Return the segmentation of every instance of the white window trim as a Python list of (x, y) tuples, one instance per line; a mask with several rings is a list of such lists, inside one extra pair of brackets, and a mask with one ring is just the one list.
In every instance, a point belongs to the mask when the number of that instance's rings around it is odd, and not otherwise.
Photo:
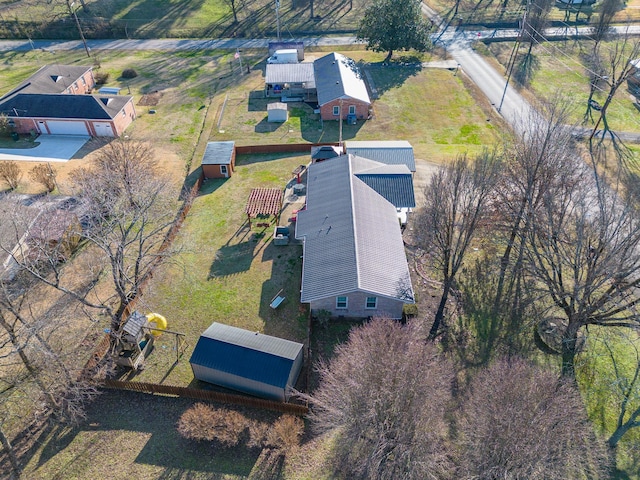
[(356, 113), (356, 105), (350, 105), (349, 108), (349, 114), (351, 115), (355, 115)]
[[(348, 309), (348, 297), (346, 296), (337, 296), (336, 299), (336, 309)], [(344, 306), (339, 306), (339, 299), (340, 299), (343, 298), (345, 299)]]
[(340, 106), (334, 105), (333, 108), (333, 115), (335, 116), (339, 116), (340, 114)]
[[(378, 299), (376, 296), (372, 296), (372, 297), (366, 297), (365, 300), (365, 309), (367, 309), (372, 310), (377, 309), (377, 303)], [(368, 306), (370, 298), (373, 298), (374, 300), (374, 306), (372, 307)]]

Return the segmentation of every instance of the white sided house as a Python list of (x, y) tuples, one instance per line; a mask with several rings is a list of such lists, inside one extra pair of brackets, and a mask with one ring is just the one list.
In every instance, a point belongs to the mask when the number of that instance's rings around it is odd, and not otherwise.
[(297, 213), (295, 237), (303, 241), (303, 255), (301, 303), (309, 303), (313, 313), (325, 310), (335, 317), (363, 317), (380, 316), (397, 319), (403, 316), (403, 306), (415, 301), (397, 213), (399, 205), (414, 204), (411, 173), (406, 166), (391, 166), (351, 155), (343, 155), (310, 165), (307, 175), (307, 208)]

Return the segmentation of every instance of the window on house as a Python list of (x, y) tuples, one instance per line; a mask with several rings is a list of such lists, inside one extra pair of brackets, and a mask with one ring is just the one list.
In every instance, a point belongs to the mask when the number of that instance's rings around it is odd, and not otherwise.
[(339, 309), (346, 309), (348, 306), (348, 298), (345, 296), (340, 296), (336, 297), (336, 308)]
[(354, 105), (350, 105), (349, 108), (349, 114), (351, 115), (355, 115), (356, 113), (356, 106)]
[(86, 81), (84, 77), (81, 77), (81, 79), (83, 86), (86, 86)]
[(373, 296), (374, 297), (366, 297), (366, 301), (365, 306), (366, 309), (376, 309), (377, 307), (377, 297)]
[(340, 107), (338, 106), (333, 106), (333, 115), (335, 116), (339, 116), (340, 114)]

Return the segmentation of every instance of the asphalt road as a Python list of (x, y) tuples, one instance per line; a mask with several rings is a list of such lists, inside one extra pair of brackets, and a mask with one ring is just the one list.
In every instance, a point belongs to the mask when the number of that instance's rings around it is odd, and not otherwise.
[[(473, 50), (474, 43), (482, 39), (490, 38), (496, 41), (514, 40), (519, 32), (515, 29), (489, 30), (472, 31), (462, 30), (442, 24), (442, 20), (435, 11), (423, 4), (423, 12), (437, 25), (443, 25), (433, 37), (435, 42), (443, 46), (460, 67), (481, 90), (516, 133), (524, 134), (523, 120), (536, 113), (532, 106), (513, 88), (507, 85), (503, 76)], [(182, 39), (114, 40), (87, 40), (87, 44), (90, 49), (103, 50), (143, 50), (176, 51), (211, 49), (233, 50), (247, 48), (262, 48), (267, 49), (270, 39), (223, 38), (194, 40)], [(0, 52), (13, 51), (42, 50), (54, 53), (58, 50), (80, 50), (84, 48), (81, 41), (16, 40), (12, 41), (0, 41)], [(341, 46), (359, 43), (355, 36), (335, 36), (333, 37), (312, 37), (292, 38), (291, 41), (303, 41), (306, 46)], [(587, 36), (591, 30), (588, 26), (578, 28), (555, 28), (545, 30), (546, 37), (559, 38)], [(640, 35), (640, 26), (614, 27), (615, 33), (622, 34)], [(640, 141), (640, 134), (620, 132), (619, 135), (622, 140), (636, 142)], [(576, 135), (584, 135), (584, 129), (576, 129)]]

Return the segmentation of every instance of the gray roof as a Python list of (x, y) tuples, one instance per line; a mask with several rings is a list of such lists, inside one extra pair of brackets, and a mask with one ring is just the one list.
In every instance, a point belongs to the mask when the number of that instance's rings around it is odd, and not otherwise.
[(371, 103), (366, 86), (359, 69), (353, 60), (341, 54), (334, 52), (314, 61), (314, 69), (318, 100), (319, 105), (323, 105), (337, 99), (341, 98), (346, 99), (353, 98), (367, 103)]
[(343, 150), (341, 146), (323, 145), (319, 146), (311, 146), (311, 158), (314, 160), (325, 160), (330, 158), (334, 158), (341, 155)]
[(235, 147), (235, 141), (220, 141), (218, 142), (208, 142), (202, 161), (202, 165), (226, 165), (230, 164)]
[(314, 73), (314, 63), (298, 63), (296, 64), (266, 64), (265, 81), (266, 84), (281, 84), (304, 83), (307, 89), (316, 89), (316, 83)]
[(412, 173), (416, 171), (414, 154), (413, 149), (410, 143), (406, 141), (346, 141), (346, 152), (352, 154), (390, 165), (406, 165)]
[(191, 357), (190, 363), (202, 366), (282, 388), (286, 387), (293, 363), (303, 348), (303, 344), (214, 322), (200, 337)]
[(308, 302), (358, 291), (362, 291), (407, 302), (413, 301), (413, 295), (403, 242), (395, 207), (354, 174), (354, 164), (363, 162), (347, 154), (324, 162), (311, 164), (308, 171), (307, 198), (307, 208), (297, 213), (296, 238), (304, 240), (304, 246), (301, 302)]
[(17, 93), (41, 94), (42, 93), (62, 93), (87, 72), (93, 68), (90, 66), (81, 66), (59, 65), (56, 64), (43, 66), (39, 70), (0, 99), (3, 100), (7, 97)]
[(112, 120), (132, 98), (131, 96), (105, 96), (83, 95), (53, 94), (25, 94), (19, 93), (0, 103), (0, 112), (10, 117), (45, 118), (81, 119), (100, 120)]
[(415, 199), (412, 174), (408, 167), (404, 164), (398, 165), (388, 165), (378, 162), (353, 155), (352, 159), (353, 171), (356, 176), (371, 188), (381, 195), (397, 208), (415, 208)]

